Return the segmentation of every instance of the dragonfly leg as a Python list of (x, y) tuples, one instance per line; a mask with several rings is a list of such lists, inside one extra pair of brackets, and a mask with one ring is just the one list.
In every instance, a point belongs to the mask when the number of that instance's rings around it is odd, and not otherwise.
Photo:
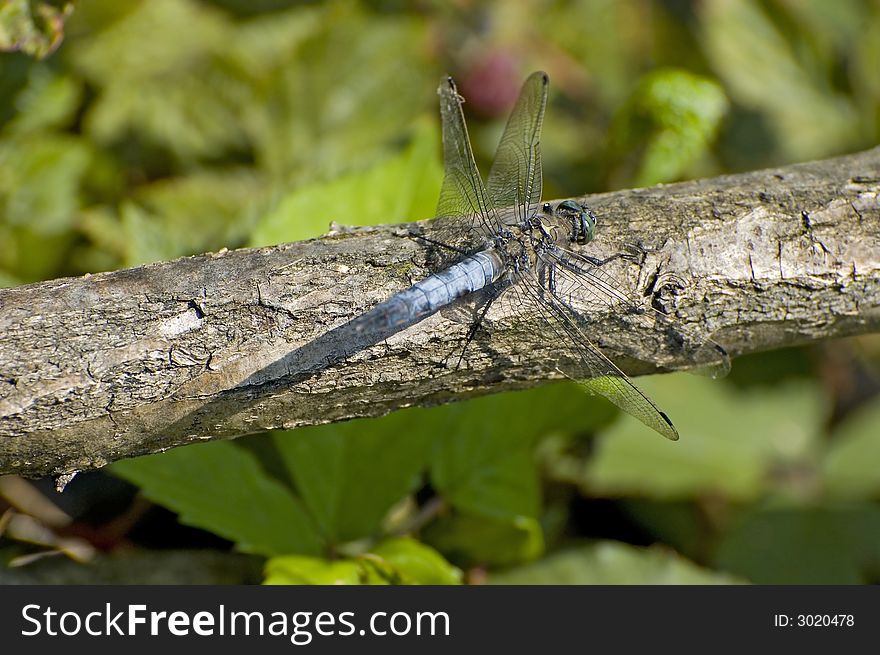
[(608, 257), (603, 259), (598, 258), (586, 255), (581, 256), (595, 266), (602, 266), (610, 262), (618, 259), (622, 259), (637, 264), (643, 264), (646, 255), (649, 251), (641, 245), (630, 243), (624, 243), (623, 250)]
[[(482, 291), (482, 293), (478, 292), (480, 296), (478, 303), (474, 309), (474, 315), (467, 332), (464, 343), (459, 353), (455, 367), (456, 371), (460, 368), (468, 347), (475, 337), (483, 323), (488, 311), (492, 304), (500, 295), (497, 288), (493, 286)], [(455, 353), (457, 349), (451, 352), (444, 360), (444, 367)]]
[(556, 281), (555, 266), (539, 258), (536, 268), (538, 283), (538, 290), (539, 296), (543, 301), (545, 289), (551, 293), (555, 293), (556, 285)]
[(463, 257), (466, 257), (470, 254), (460, 249), (445, 243), (432, 239), (410, 229), (409, 234), (410, 237), (436, 247), (442, 249), (457, 253)]

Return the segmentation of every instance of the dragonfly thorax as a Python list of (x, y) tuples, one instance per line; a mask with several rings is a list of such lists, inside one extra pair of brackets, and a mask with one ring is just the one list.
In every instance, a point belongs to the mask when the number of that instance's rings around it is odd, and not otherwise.
[(498, 232), (495, 236), (493, 248), (501, 257), (508, 271), (515, 276), (523, 273), (531, 267), (533, 247), (527, 247), (527, 243), (532, 240), (528, 238), (526, 226), (518, 226), (511, 229), (507, 229)]

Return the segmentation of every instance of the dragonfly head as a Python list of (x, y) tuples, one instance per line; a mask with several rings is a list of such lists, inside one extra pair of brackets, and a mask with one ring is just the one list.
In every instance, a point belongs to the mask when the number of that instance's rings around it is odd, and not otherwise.
[(597, 219), (591, 209), (585, 205), (576, 202), (571, 200), (566, 200), (559, 203), (556, 208), (555, 212), (557, 216), (564, 220), (569, 229), (570, 240), (582, 244), (589, 243), (594, 238)]

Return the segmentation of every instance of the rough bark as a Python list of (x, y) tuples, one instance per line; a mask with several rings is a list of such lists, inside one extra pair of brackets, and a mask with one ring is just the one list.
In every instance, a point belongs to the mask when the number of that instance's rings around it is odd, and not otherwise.
[[(320, 336), (429, 273), (430, 250), (397, 225), (335, 232), (318, 239), (266, 248), (225, 251), (137, 268), (0, 290), (0, 473), (65, 476), (119, 459), (197, 441), (381, 414), (404, 406), (447, 402), (489, 392), (531, 386), (558, 376), (554, 340), (540, 338), (540, 320), (530, 316), (510, 325), (489, 314), (491, 333), (481, 330), (459, 366), (443, 366), (452, 352), (456, 361), (467, 326), (438, 314), (357, 353), (358, 346)], [(880, 317), (880, 154), (880, 148), (845, 157), (743, 174), (585, 197), (600, 218), (598, 237), (583, 250), (597, 257), (619, 252), (624, 243), (638, 243), (647, 252), (642, 261), (619, 260), (607, 266), (629, 292), (672, 316), (694, 334), (710, 334), (733, 355), (878, 330)], [(615, 317), (597, 317), (593, 334), (623, 368), (634, 375), (690, 365)]]

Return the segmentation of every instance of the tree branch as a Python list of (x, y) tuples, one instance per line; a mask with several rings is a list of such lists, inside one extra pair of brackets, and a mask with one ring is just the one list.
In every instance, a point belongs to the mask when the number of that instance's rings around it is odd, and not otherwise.
[[(543, 338), (537, 317), (509, 324), (489, 312), (491, 335), (481, 330), (459, 366), (443, 367), (444, 360), (456, 361), (468, 326), (436, 315), (366, 348), (335, 328), (428, 274), (429, 250), (398, 225), (333, 232), (319, 239), (267, 248), (228, 251), (107, 273), (0, 290), (0, 473), (62, 476), (119, 459), (196, 441), (380, 414), (408, 405), (441, 403), (494, 391), (527, 387), (558, 376), (554, 344)], [(597, 238), (583, 251), (599, 258), (620, 251), (624, 243), (638, 243), (647, 253), (641, 265), (618, 259), (608, 269), (631, 293), (670, 314), (695, 334), (710, 334), (733, 355), (878, 330), (880, 316), (880, 154), (880, 148), (851, 156), (744, 174), (586, 197), (600, 219)], [(687, 366), (688, 362), (624, 320), (611, 315), (591, 318), (591, 334), (626, 371), (636, 374)]]

